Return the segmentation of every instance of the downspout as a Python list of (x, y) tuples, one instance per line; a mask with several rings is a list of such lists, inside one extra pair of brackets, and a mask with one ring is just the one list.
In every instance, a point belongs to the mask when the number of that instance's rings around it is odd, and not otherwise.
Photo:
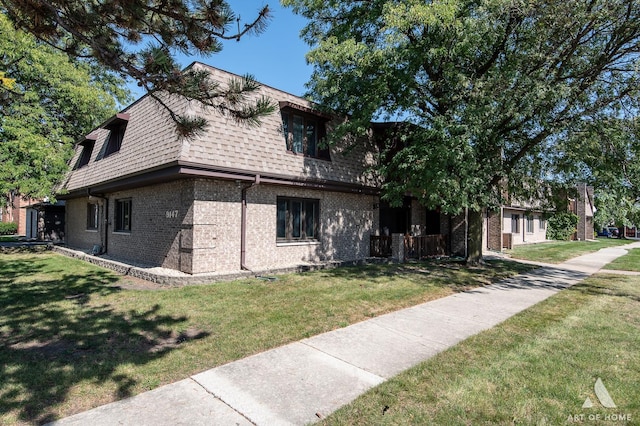
[(104, 217), (102, 223), (103, 232), (104, 232), (102, 240), (104, 242), (100, 255), (106, 254), (108, 249), (108, 227), (109, 199), (102, 195), (92, 194), (90, 188), (86, 191), (90, 197), (95, 197), (104, 200), (104, 204), (103, 211)]
[(260, 176), (258, 173), (255, 177), (255, 181), (251, 185), (243, 187), (241, 191), (241, 263), (241, 270), (245, 270), (249, 271), (249, 269), (246, 265), (246, 246), (247, 214), (247, 190), (251, 188), (260, 184)]

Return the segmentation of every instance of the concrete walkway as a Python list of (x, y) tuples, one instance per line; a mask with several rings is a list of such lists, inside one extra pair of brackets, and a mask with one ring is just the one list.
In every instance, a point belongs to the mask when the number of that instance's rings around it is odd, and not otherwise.
[(271, 350), (206, 371), (186, 379), (131, 398), (113, 403), (57, 421), (53, 425), (273, 425), (300, 425), (318, 421), (371, 388), (471, 336), (492, 327), (525, 309), (582, 280), (616, 258), (625, 254), (627, 249), (640, 247), (640, 242), (621, 247), (609, 248), (573, 259), (560, 265), (548, 265), (531, 272), (492, 285), (471, 290), (378, 317)]

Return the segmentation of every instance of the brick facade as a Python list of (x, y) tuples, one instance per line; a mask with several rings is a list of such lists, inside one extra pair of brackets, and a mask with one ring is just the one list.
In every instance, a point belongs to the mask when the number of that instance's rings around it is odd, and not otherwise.
[(575, 203), (576, 207), (576, 213), (579, 219), (577, 227), (576, 238), (582, 241), (594, 238), (594, 223), (593, 218), (594, 214), (593, 203), (593, 188), (583, 183), (577, 186), (578, 196)]
[[(68, 246), (88, 251), (95, 245), (105, 246), (103, 213), (108, 203), (107, 254), (111, 257), (151, 266), (159, 266), (180, 270), (191, 274), (236, 271), (240, 270), (241, 236), (241, 196), (246, 184), (214, 179), (188, 179), (107, 194), (107, 201), (98, 197), (72, 199), (67, 202)], [(375, 196), (294, 188), (272, 185), (257, 185), (247, 189), (246, 244), (246, 266), (252, 270), (264, 270), (293, 266), (307, 262), (354, 260), (369, 257), (369, 237), (378, 227), (378, 218), (374, 210)], [(319, 239), (310, 242), (280, 243), (276, 242), (276, 201), (278, 196), (320, 200)], [(131, 199), (131, 232), (115, 232), (114, 228), (116, 200)], [(87, 230), (87, 203), (98, 203), (101, 218), (99, 230)]]

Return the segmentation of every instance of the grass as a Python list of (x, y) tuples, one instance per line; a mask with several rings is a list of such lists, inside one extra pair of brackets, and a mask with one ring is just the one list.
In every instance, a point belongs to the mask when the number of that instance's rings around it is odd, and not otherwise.
[[(640, 277), (625, 277), (603, 274), (594, 276), (513, 317), (500, 325), (465, 341), (371, 390), (323, 421), (325, 425), (373, 424), (378, 425), (427, 424), (441, 425), (586, 424), (637, 424), (640, 418), (640, 297)], [(594, 392), (594, 384), (599, 377), (602, 381), (618, 408), (603, 408)], [(581, 408), (587, 397), (593, 402), (594, 408)]]
[(630, 249), (627, 254), (614, 260), (614, 261), (606, 265), (603, 269), (616, 270), (631, 271), (640, 272), (640, 249)]
[(516, 246), (511, 250), (507, 251), (513, 258), (541, 262), (558, 264), (575, 257), (585, 254), (597, 251), (603, 248), (617, 246), (631, 243), (633, 240), (599, 238), (594, 241), (553, 241), (541, 243), (520, 245)]
[(529, 268), (512, 262), (498, 262), (486, 267), (467, 267), (458, 263), (424, 263), (344, 268), (301, 274), (279, 276), (277, 281), (245, 280), (226, 283), (150, 291), (139, 282), (77, 260), (51, 253), (37, 254), (14, 254), (0, 256), (0, 424), (43, 423), (182, 379), (196, 373), (252, 354), (388, 312), (498, 280)]
[(19, 241), (19, 237), (15, 236), (0, 235), (0, 242), (15, 242)]

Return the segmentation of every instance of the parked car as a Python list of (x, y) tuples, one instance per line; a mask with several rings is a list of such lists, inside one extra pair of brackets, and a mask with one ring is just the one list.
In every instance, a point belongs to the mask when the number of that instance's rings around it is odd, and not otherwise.
[(613, 238), (617, 238), (619, 234), (618, 228), (611, 226), (609, 227), (605, 227), (601, 229), (603, 230), (598, 231), (597, 236), (602, 237)]

